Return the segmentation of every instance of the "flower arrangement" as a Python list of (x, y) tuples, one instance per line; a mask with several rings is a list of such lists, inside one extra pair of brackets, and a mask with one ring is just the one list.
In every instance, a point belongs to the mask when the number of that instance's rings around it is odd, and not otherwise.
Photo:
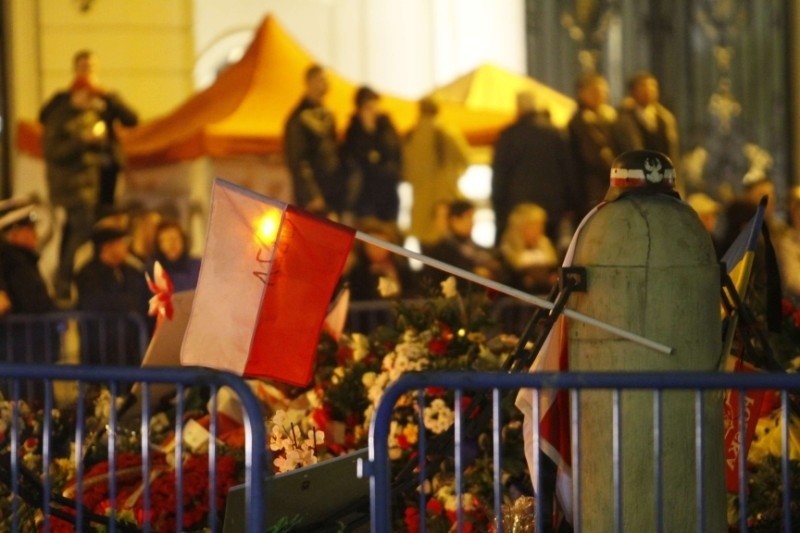
[[(482, 290), (459, 295), (452, 277), (442, 284), (442, 292), (418, 301), (397, 301), (394, 321), (365, 334), (344, 334), (338, 341), (323, 333), (319, 341), (317, 370), (312, 387), (302, 390), (257, 385), (269, 414), (265, 421), (275, 473), (299, 468), (366, 446), (369, 424), (386, 388), (406, 372), (433, 370), (501, 370), (518, 342), (513, 335), (491, 333), (495, 328), (487, 313), (491, 296)], [(176, 505), (183, 504), (181, 530), (194, 531), (209, 527), (210, 505), (214, 505), (221, 521), (228, 487), (243, 480), (244, 451), (241, 426), (219, 414), (220, 441), (214, 466), (216, 477), (216, 502), (208, 502), (209, 457), (207, 447), (188, 443), (181, 458), (184, 493), (179, 497), (175, 492), (176, 460), (173, 445), (176, 416), (174, 406), (156, 412), (149, 422), (149, 439), (152, 446), (148, 480), (142, 480), (141, 437), (136, 431), (116, 434), (115, 478), (117, 491), (112, 502), (109, 492), (108, 442), (101, 431), (112, 412), (111, 394), (101, 388), (87, 394), (89, 436), (84, 450), (74, 450), (75, 407), (51, 412), (54, 462), (49, 466), (53, 491), (81, 502), (89, 511), (102, 516), (113, 515), (121, 527), (139, 528), (147, 520), (154, 530), (176, 530)], [(427, 531), (452, 531), (456, 518), (457, 501), (452, 453), (453, 423), (459, 410), (469, 429), (463, 442), (462, 506), (465, 531), (489, 531), (493, 529), (493, 454), (490, 422), (480, 416), (486, 401), (480, 392), (464, 391), (458, 406), (451, 391), (431, 387), (419, 394), (409, 394), (399, 401), (392, 415), (389, 446), (393, 479), (401, 481), (415, 475), (419, 439), (425, 435), (429, 477), (422, 487), (394, 491), (395, 528), (400, 531), (418, 531), (423, 510)], [(780, 472), (778, 415), (772, 409), (760, 423), (749, 457), (749, 524), (754, 531), (768, 530), (780, 522), (781, 477)], [(509, 396), (502, 403), (504, 518), (508, 530), (523, 531), (510, 523), (531, 525), (533, 512), (530, 481), (524, 456), (521, 416)], [(23, 403), (0, 402), (0, 453), (9, 453), (11, 428), (17, 427), (21, 463), (35, 473), (42, 473), (42, 412)], [(43, 512), (21, 501), (13, 518), (8, 484), (0, 482), (0, 529), (9, 531), (15, 518), (23, 531), (39, 531)], [(208, 396), (191, 387), (183, 398), (184, 426), (209, 427)], [(800, 310), (788, 301), (784, 306), (786, 359), (796, 361), (800, 348)], [(800, 471), (800, 445), (793, 445), (790, 460), (793, 488)], [(75, 492), (76, 456), (85, 460), (82, 495)], [(151, 514), (145, 517), (143, 498), (145, 484), (150, 490)], [(52, 530), (72, 530), (73, 524), (53, 518)], [(800, 444), (800, 423), (793, 419), (791, 435)], [(291, 531), (293, 522), (280, 523), (274, 531)]]
[[(462, 295), (457, 292), (455, 278), (448, 278), (442, 285), (442, 293), (420, 301), (396, 301), (396, 320), (367, 335), (344, 335), (339, 343), (323, 340), (315, 390), (321, 400), (308, 416), (325, 432), (328, 451), (341, 453), (365, 446), (368, 429), (375, 409), (386, 388), (406, 372), (448, 370), (499, 371), (516, 344), (516, 338), (507, 334), (489, 338), (487, 333), (493, 325), (488, 315), (489, 297), (484, 290)], [(421, 403), (415, 394), (408, 394), (398, 401), (392, 417), (388, 447), (394, 475), (398, 481), (413, 472), (420, 433), (425, 431), (431, 477), (424, 487), (426, 526), (429, 531), (450, 531), (456, 520), (456, 503), (452, 451), (453, 429), (456, 410), (460, 410), (473, 425), (465, 446), (467, 458), (462, 497), (465, 530), (484, 531), (492, 524), (492, 454), (489, 422), (478, 418), (482, 395), (465, 391), (461, 405), (455, 406), (452, 392), (432, 387), (425, 391)], [(516, 487), (505, 495), (508, 501), (531, 490), (522, 450), (521, 415), (508, 399), (503, 406), (504, 469), (503, 478)], [(413, 531), (419, 530), (419, 493), (414, 489), (396, 494), (397, 529)]]
[[(779, 531), (782, 526), (782, 501), (784, 488), (782, 481), (782, 409), (779, 396), (773, 393), (768, 395), (757, 424), (753, 441), (748, 451), (748, 529), (752, 531)], [(797, 372), (800, 367), (800, 308), (791, 299), (782, 299), (782, 320), (780, 333), (771, 335), (769, 341), (777, 360), (790, 372)], [(793, 523), (800, 521), (800, 505), (796, 502), (800, 495), (800, 421), (794, 408), (790, 414), (788, 431), (789, 445), (788, 467), (792, 499), (791, 508), (791, 518)], [(789, 401), (798, 404), (794, 394), (788, 394)]]

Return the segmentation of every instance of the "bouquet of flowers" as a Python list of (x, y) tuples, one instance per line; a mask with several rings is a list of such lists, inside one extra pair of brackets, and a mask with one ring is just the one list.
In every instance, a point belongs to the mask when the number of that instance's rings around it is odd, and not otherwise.
[[(489, 297), (483, 290), (462, 296), (457, 292), (455, 278), (443, 282), (441, 295), (418, 301), (396, 301), (396, 321), (366, 335), (346, 335), (337, 343), (325, 338), (320, 347), (320, 365), (313, 393), (320, 399), (307, 415), (326, 435), (327, 451), (338, 454), (365, 446), (371, 418), (386, 388), (406, 372), (446, 370), (466, 370), (487, 371), (500, 370), (518, 340), (511, 335), (486, 336), (492, 324), (488, 314)], [(460, 405), (455, 406), (452, 392), (432, 387), (425, 390), (421, 402), (414, 393), (406, 395), (395, 406), (390, 427), (389, 450), (394, 476), (398, 483), (416, 475), (417, 447), (421, 431), (426, 433), (430, 478), (424, 487), (427, 527), (432, 531), (449, 531), (455, 522), (456, 498), (452, 451), (455, 410), (461, 410), (470, 427), (463, 442), (467, 464), (462, 492), (466, 530), (486, 530), (492, 522), (491, 503), (493, 495), (490, 420), (479, 415), (484, 406), (484, 393), (464, 391)], [(521, 415), (513, 406), (513, 398), (507, 398), (503, 405), (504, 481), (516, 487), (507, 494), (508, 501), (531, 490), (522, 450)], [(415, 531), (419, 524), (419, 492), (412, 490), (397, 491), (398, 528)]]

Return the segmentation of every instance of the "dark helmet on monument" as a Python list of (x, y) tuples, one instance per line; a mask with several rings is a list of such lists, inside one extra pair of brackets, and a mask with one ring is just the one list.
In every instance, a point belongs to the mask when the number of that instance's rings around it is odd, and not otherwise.
[(612, 164), (610, 175), (610, 186), (605, 198), (606, 201), (614, 201), (622, 195), (631, 193), (642, 194), (650, 194), (659, 193), (679, 197), (675, 189), (676, 177), (674, 166), (670, 158), (661, 152), (650, 150), (632, 150), (624, 153), (617, 157)]

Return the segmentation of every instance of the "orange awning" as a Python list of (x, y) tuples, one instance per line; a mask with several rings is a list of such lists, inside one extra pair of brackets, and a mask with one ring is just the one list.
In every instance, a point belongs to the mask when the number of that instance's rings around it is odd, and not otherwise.
[[(279, 153), (282, 149), (284, 123), (302, 94), (304, 72), (316, 60), (283, 29), (274, 16), (268, 15), (259, 26), (249, 47), (241, 59), (221, 73), (211, 86), (195, 94), (168, 114), (123, 131), (120, 137), (130, 166), (134, 168), (154, 166), (206, 156), (228, 157), (243, 154)], [(460, 129), (472, 145), (485, 145), (493, 142), (498, 132), (514, 119), (514, 108), (504, 105), (486, 105), (475, 95), (496, 90), (503, 84), (502, 94), (519, 91), (517, 77), (494, 67), (483, 67), (437, 92), (440, 97), (442, 120)], [(340, 132), (344, 130), (353, 111), (353, 98), (358, 86), (329, 70), (330, 90), (324, 103), (334, 112)], [(381, 105), (402, 133), (417, 121), (417, 101), (382, 95)], [(41, 157), (41, 125), (31, 122), (21, 122), (18, 127), (17, 147), (26, 153)], [(485, 84), (483, 72), (489, 72), (495, 81)], [(526, 88), (530, 82), (546, 87), (528, 78), (521, 77)], [(466, 94), (467, 98), (453, 98), (453, 92)]]

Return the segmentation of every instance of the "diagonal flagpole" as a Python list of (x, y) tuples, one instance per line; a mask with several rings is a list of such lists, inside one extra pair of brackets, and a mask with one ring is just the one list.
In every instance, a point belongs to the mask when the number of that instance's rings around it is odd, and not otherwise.
[[(511, 287), (477, 275), (468, 271), (419, 253), (414, 252), (405, 248), (374, 237), (360, 231), (356, 231), (355, 238), (409, 258), (419, 261), (427, 265), (483, 286), (516, 298), (528, 303), (551, 310), (555, 305), (547, 300), (529, 294)], [(672, 354), (673, 348), (601, 321), (570, 309), (565, 308), (562, 313), (566, 316), (596, 327), (641, 345), (665, 354)]]

